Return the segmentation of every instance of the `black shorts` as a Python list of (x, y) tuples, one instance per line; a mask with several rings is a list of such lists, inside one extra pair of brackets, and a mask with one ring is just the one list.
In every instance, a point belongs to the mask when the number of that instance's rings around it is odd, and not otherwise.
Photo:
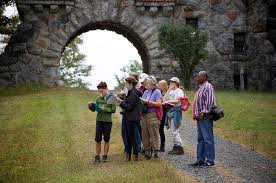
[(110, 135), (112, 127), (112, 122), (108, 122), (98, 121), (96, 123), (96, 130), (95, 141), (97, 142), (101, 142), (102, 140), (102, 136), (104, 136), (104, 140), (105, 142), (109, 142), (110, 138)]

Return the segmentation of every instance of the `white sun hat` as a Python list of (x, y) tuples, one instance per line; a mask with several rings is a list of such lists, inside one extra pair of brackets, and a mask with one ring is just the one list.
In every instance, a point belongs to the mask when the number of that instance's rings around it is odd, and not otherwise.
[(179, 84), (180, 82), (179, 78), (175, 77), (173, 77), (169, 80), (172, 81), (173, 81)]
[(141, 73), (139, 77), (139, 83), (141, 83), (145, 81), (145, 79), (149, 77), (149, 75), (145, 73)]

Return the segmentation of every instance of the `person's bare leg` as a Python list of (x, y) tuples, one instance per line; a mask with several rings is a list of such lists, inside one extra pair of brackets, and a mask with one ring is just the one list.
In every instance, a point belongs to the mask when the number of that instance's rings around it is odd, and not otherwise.
[(105, 142), (104, 147), (104, 155), (107, 155), (109, 151), (109, 142)]
[(101, 142), (96, 142), (96, 155), (100, 155), (101, 151)]

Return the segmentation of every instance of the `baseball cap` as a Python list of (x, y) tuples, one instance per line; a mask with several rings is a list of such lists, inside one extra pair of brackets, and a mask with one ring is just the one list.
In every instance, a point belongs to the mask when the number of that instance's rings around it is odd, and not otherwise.
[(139, 83), (141, 83), (145, 81), (145, 79), (149, 77), (149, 75), (145, 73), (141, 73), (139, 77)]
[(179, 84), (180, 82), (179, 78), (175, 77), (173, 77), (169, 80), (172, 81), (173, 81)]

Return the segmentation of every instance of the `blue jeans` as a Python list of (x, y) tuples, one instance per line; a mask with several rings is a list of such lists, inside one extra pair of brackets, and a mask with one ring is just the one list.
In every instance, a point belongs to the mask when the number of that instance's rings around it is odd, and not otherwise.
[[(124, 145), (125, 151), (127, 151), (128, 144), (128, 140), (127, 136), (128, 138), (127, 128), (127, 124), (126, 120), (124, 116), (122, 116), (122, 119), (121, 132)], [(135, 128), (135, 136), (138, 147), (137, 148), (138, 152), (141, 152), (141, 138), (139, 130), (140, 130), (140, 124), (137, 124), (137, 128)]]
[(214, 162), (215, 158), (215, 145), (214, 141), (213, 124), (213, 120), (209, 119), (209, 117), (207, 114), (202, 121), (198, 121), (197, 124), (198, 139), (197, 150), (197, 161), (203, 161)]

